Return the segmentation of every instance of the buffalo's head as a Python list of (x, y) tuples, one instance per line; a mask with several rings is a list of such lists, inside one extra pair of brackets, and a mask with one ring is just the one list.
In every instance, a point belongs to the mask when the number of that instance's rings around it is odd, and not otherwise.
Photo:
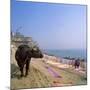
[(38, 47), (33, 47), (31, 51), (32, 53), (32, 57), (35, 58), (43, 58), (43, 55), (41, 51)]

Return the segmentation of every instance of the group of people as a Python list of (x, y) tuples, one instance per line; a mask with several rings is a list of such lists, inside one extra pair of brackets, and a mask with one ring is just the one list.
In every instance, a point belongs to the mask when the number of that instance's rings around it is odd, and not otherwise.
[(73, 65), (71, 66), (75, 67), (75, 69), (80, 67), (80, 60), (79, 59), (69, 60), (64, 59), (60, 59), (60, 62), (64, 64)]
[(74, 65), (75, 69), (78, 68), (79, 68), (80, 64), (80, 62), (77, 58), (77, 60), (75, 60)]

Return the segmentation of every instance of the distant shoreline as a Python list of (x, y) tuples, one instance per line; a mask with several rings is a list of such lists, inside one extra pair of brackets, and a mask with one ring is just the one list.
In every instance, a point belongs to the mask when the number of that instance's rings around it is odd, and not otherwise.
[(72, 50), (49, 50), (45, 49), (47, 50), (43, 50), (43, 54), (44, 53), (48, 55), (53, 56), (60, 58), (68, 59), (71, 60), (69, 59), (73, 60), (71, 59), (75, 60), (78, 59), (82, 60), (87, 61), (87, 54), (86, 50), (82, 51), (84, 50), (74, 50), (76, 51)]
[(79, 57), (77, 58), (72, 57), (74, 58), (72, 58), (68, 56), (69, 57), (59, 57), (53, 54), (45, 53), (43, 54), (46, 55), (54, 57), (61, 59), (70, 60), (68, 61), (72, 60), (76, 60), (77, 59), (84, 62), (86, 62), (88, 61)]

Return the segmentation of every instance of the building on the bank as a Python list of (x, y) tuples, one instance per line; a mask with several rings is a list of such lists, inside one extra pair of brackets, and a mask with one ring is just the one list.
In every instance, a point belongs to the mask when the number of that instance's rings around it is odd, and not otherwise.
[(37, 46), (37, 42), (33, 41), (32, 38), (33, 37), (26, 37), (19, 32), (13, 33), (12, 31), (11, 33), (11, 44), (16, 46), (17, 47), (22, 44), (27, 44), (31, 47)]

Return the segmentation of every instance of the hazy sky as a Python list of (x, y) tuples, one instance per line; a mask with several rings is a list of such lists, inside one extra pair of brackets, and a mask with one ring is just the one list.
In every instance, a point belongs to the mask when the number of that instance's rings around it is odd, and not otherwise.
[(27, 36), (31, 36), (34, 40), (38, 42), (39, 46), (44, 49), (85, 49), (86, 47), (86, 6), (84, 5), (77, 5), (59, 4), (42, 3), (30, 2), (15, 2), (15, 0), (11, 3), (11, 19), (12, 31), (15, 32), (18, 27), (21, 26), (22, 26), (22, 29), (19, 30), (21, 33)]

